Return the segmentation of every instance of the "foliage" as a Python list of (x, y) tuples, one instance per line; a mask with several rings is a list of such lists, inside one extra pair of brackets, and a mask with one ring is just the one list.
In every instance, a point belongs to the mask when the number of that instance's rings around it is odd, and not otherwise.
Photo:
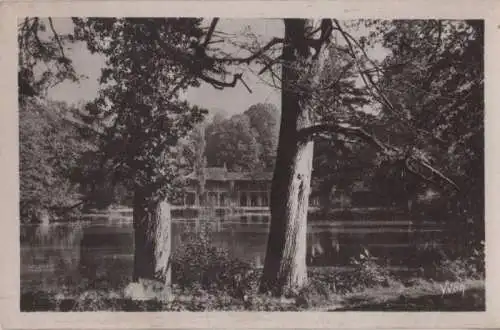
[(455, 260), (446, 259), (442, 261), (434, 276), (436, 280), (447, 281), (462, 281), (467, 278), (472, 274), (476, 275), (475, 269), (472, 269), (470, 265), (466, 261), (461, 259)]
[(259, 165), (260, 151), (259, 145), (252, 131), (250, 124), (249, 118), (243, 115), (236, 115), (224, 121), (219, 124), (211, 126), (207, 128), (207, 147), (206, 152), (208, 165), (217, 166), (221, 167), (225, 164), (228, 169), (233, 171), (250, 170), (256, 169)]
[(78, 81), (81, 77), (75, 72), (71, 59), (66, 56), (65, 49), (68, 43), (72, 43), (75, 40), (71, 34), (65, 35), (58, 34), (53, 18), (25, 17), (19, 19), (18, 30), (18, 42), (19, 50), (18, 57), (19, 61), (18, 74), (19, 99), (22, 103), (25, 97), (42, 96), (48, 88), (67, 79), (74, 81)]
[(476, 247), (466, 246), (465, 248), (455, 247), (455, 242), (446, 237), (442, 237), (438, 240), (424, 239), (425, 244), (414, 242), (417, 247), (416, 251), (412, 254), (408, 261), (408, 266), (418, 268), (421, 275), (431, 280), (440, 281), (462, 281), (466, 279), (482, 279), (485, 275), (485, 264), (484, 241), (478, 243)]
[(206, 135), (205, 133), (207, 124), (203, 122), (195, 126), (195, 127), (182, 142), (183, 157), (189, 165), (191, 167), (200, 175), (203, 173), (202, 169), (206, 168), (207, 164), (206, 163), (205, 151), (206, 147)]
[(479, 242), (484, 238), (484, 178), (484, 98), (483, 94), (484, 66), (483, 60), (484, 48), (484, 28), (482, 21), (450, 21), (416, 20), (383, 22), (382, 43), (392, 51), (383, 64), (385, 68), (380, 84), (395, 108), (386, 112), (385, 120), (389, 125), (397, 116), (407, 124), (398, 128), (398, 134), (407, 134), (411, 130), (410, 139), (406, 139), (407, 147), (425, 150), (428, 161), (436, 166), (445, 170), (459, 184), (461, 191), (444, 188), (442, 192), (448, 194), (446, 204), (435, 206), (435, 218), (445, 223), (457, 239), (457, 244), (461, 245), (460, 241)]
[[(349, 54), (348, 46), (334, 46), (327, 53), (330, 61), (319, 77), (322, 86), (313, 92), (294, 91), (293, 96), (307, 96), (316, 111), (314, 121), (319, 123), (359, 125), (386, 143), (397, 147), (399, 159), (381, 154), (373, 163), (378, 169), (397, 168), (389, 173), (392, 181), (385, 181), (387, 171), (365, 171), (364, 176), (373, 176), (375, 187), (381, 178), (394, 189), (388, 194), (403, 196), (436, 183), (408, 165), (406, 156), (415, 154), (435, 168), (444, 168), (463, 189), (460, 193), (444, 189), (449, 198), (435, 210), (434, 218), (443, 218), (456, 233), (466, 233), (465, 237), (455, 236), (455, 247), (465, 238), (467, 249), (484, 238), (483, 71), (484, 26), (479, 21), (415, 21), (374, 22), (378, 30), (359, 43), (361, 54), (366, 46), (379, 40), (391, 53), (382, 63), (342, 55)], [(205, 111), (180, 100), (179, 92), (189, 87), (198, 87), (200, 79), (207, 81), (206, 73), (226, 77), (225, 59), (211, 60), (199, 47), (205, 38), (205, 46), (212, 40), (201, 27), (201, 19), (75, 18), (75, 39), (86, 42), (91, 52), (100, 52), (108, 58), (101, 77), (102, 90), (97, 100), (87, 108), (87, 122), (100, 122), (103, 131), (96, 160), (90, 167), (94, 182), (125, 182), (126, 188), (148, 191), (150, 201), (174, 196), (175, 186), (190, 169), (178, 143), (203, 117)], [(46, 43), (40, 43), (38, 32), (46, 29), (39, 19), (26, 19), (20, 30), (20, 95), (36, 95), (54, 79), (75, 78), (70, 62), (66, 60), (57, 33)], [(261, 114), (249, 116), (242, 115), (220, 123), (214, 134), (214, 143), (207, 138), (207, 149), (222, 148), (220, 154), (211, 162), (227, 163), (234, 170), (269, 167), (272, 162), (269, 151), (275, 148), (272, 139), (260, 146), (256, 137), (267, 136), (268, 129), (259, 121)], [(351, 166), (366, 169), (372, 162), (360, 158), (367, 148), (359, 147), (360, 137), (328, 133), (321, 147), (323, 151), (331, 147), (337, 150), (326, 158), (314, 160), (320, 166), (315, 173), (319, 179), (326, 174), (327, 180), (319, 180), (319, 188), (327, 192), (340, 177), (327, 174), (338, 173)], [(45, 165), (39, 173), (46, 179), (54, 175), (53, 167), (60, 167), (66, 172), (66, 164), (52, 163), (53, 156), (42, 154), (23, 158)], [(39, 196), (22, 198), (53, 207), (51, 202), (43, 199), (44, 179), (39, 176), (32, 187), (26, 186), (20, 188)], [(372, 262), (359, 261), (361, 278), (377, 282), (383, 277)], [(55, 62), (58, 72), (54, 76), (50, 71), (37, 82), (34, 74), (35, 66), (41, 62)], [(225, 258), (216, 251), (199, 249), (190, 252), (203, 252), (218, 265), (226, 265)], [(211, 268), (205, 264), (197, 274), (198, 281), (213, 275), (205, 270)], [(375, 83), (365, 88), (357, 86), (356, 79), (361, 76)], [(410, 172), (427, 181), (426, 185), (407, 181)], [(29, 173), (35, 167), (22, 159), (21, 170)], [(65, 182), (48, 180), (47, 186), (65, 187)], [(376, 101), (382, 105), (365, 111), (363, 107)], [(36, 141), (28, 141), (26, 150), (35, 150)], [(211, 84), (219, 88), (235, 86), (228, 83)], [(251, 60), (232, 60), (235, 64), (248, 64)], [(310, 79), (304, 79), (305, 86), (293, 86), (307, 89)], [(302, 45), (306, 52), (310, 52), (310, 45)], [(354, 179), (353, 174), (343, 178), (347, 181)], [(237, 135), (236, 144), (228, 135)], [(27, 128), (36, 131), (35, 125), (29, 124)], [(296, 20), (297, 27), (306, 23)], [(305, 63), (284, 63), (299, 66)], [(274, 233), (280, 238), (284, 233)]]
[(485, 242), (484, 240), (479, 243), (479, 246), (473, 249), (470, 258), (470, 263), (474, 266), (478, 273), (484, 276), (485, 274), (486, 269), (485, 264), (486, 260), (485, 259)]
[[(117, 283), (109, 283), (96, 288), (84, 286), (74, 290), (61, 289), (44, 291), (21, 291), (21, 311), (28, 311), (192, 311), (285, 311), (338, 310), (418, 310), (439, 311), (452, 309), (469, 310), (484, 309), (484, 280), (436, 281), (413, 277), (403, 286), (395, 281), (386, 286), (369, 287), (360, 285), (353, 285), (357, 280), (353, 278), (353, 273), (333, 271), (329, 269), (310, 269), (309, 273), (310, 283), (294, 296), (277, 298), (251, 291), (244, 296), (230, 295), (231, 291), (217, 290), (208, 291), (198, 287), (193, 287), (182, 289), (175, 286), (172, 289), (170, 298), (166, 300), (157, 299), (135, 300), (128, 298), (118, 289), (114, 288)], [(441, 291), (445, 288), (463, 288), (467, 299), (459, 291), (456, 296), (452, 291), (443, 295)], [(471, 296), (469, 290), (478, 293)], [(255, 280), (259, 279), (257, 273)]]
[(376, 257), (372, 256), (370, 252), (365, 248), (360, 254), (358, 258), (352, 258), (351, 261), (355, 268), (354, 272), (353, 277), (358, 279), (360, 285), (364, 287), (370, 287), (378, 285), (388, 286), (387, 285), (394, 281), (388, 269), (385, 265), (380, 264)]
[[(206, 122), (202, 122), (195, 126), (195, 128), (189, 133), (187, 137), (180, 142), (181, 156), (185, 161), (187, 168), (193, 169), (193, 172), (198, 179), (196, 188), (201, 199), (203, 199), (205, 184), (205, 169), (207, 166), (207, 160), (205, 156), (206, 142)], [(177, 196), (180, 198), (172, 200), (174, 203), (180, 200), (181, 196)]]
[(206, 111), (179, 99), (179, 92), (190, 86), (198, 86), (196, 78), (191, 71), (193, 57), (186, 57), (190, 48), (192, 38), (201, 37), (200, 19), (92, 18), (83, 19), (74, 18), (76, 38), (87, 42), (90, 51), (102, 53), (106, 58), (106, 66), (102, 71), (100, 82), (102, 87), (98, 97), (88, 108), (89, 113), (88, 120), (99, 121), (105, 124), (104, 134), (100, 148), (100, 167), (111, 176), (110, 181), (125, 183), (128, 189), (134, 191), (140, 190), (150, 203), (164, 198), (175, 199), (176, 187), (182, 183), (182, 177), (189, 172), (188, 164), (183, 160), (179, 140), (186, 136), (201, 119)]
[[(343, 122), (355, 125), (373, 125), (377, 118), (370, 112), (365, 110), (369, 100), (365, 88), (357, 83), (358, 76), (356, 63), (346, 51), (345, 47), (337, 43), (333, 43), (328, 46), (326, 63), (320, 75), (320, 85), (314, 96), (318, 105), (314, 110), (313, 117), (316, 123), (336, 123)], [(312, 182), (313, 194), (321, 196), (323, 200), (322, 205), (328, 208), (331, 198), (332, 188), (350, 193), (353, 181), (368, 178), (376, 156), (378, 152), (370, 146), (350, 137), (339, 134), (326, 132), (315, 137), (315, 150), (313, 164)]]
[(222, 120), (215, 120), (206, 128), (206, 135), (207, 143), (205, 152), (209, 166), (217, 166), (221, 167), (225, 164), (229, 170), (236, 171), (268, 170), (273, 168), (277, 145), (278, 124), (279, 114), (276, 108), (270, 104), (261, 104), (260, 103), (252, 106), (241, 115), (235, 115), (228, 119)]
[(19, 113), (20, 149), (20, 208), (22, 221), (40, 221), (41, 213), (45, 213), (49, 216), (61, 215), (66, 211), (74, 211), (73, 206), (78, 206), (81, 198), (81, 187), (77, 175), (81, 167), (81, 158), (84, 154), (92, 152), (95, 148), (94, 141), (82, 138), (79, 127), (70, 120), (74, 111), (64, 103), (46, 102), (32, 98), (27, 100), (20, 107)]
[(186, 230), (184, 234), (184, 239), (180, 247), (178, 247), (172, 257), (172, 280), (174, 284), (179, 286), (182, 290), (197, 288), (208, 291), (223, 291), (232, 296), (243, 297), (249, 289), (252, 272), (249, 264), (230, 258), (228, 251), (212, 246), (211, 231), (208, 224), (204, 224), (199, 230), (190, 231)]
[(256, 137), (257, 142), (261, 145), (260, 161), (264, 169), (271, 170), (274, 168), (276, 154), (280, 115), (278, 110), (274, 105), (266, 103), (259, 103), (253, 105), (243, 113), (249, 118), (251, 127)]
[[(402, 150), (402, 157), (391, 158), (381, 154), (376, 155), (372, 146), (352, 148), (352, 143), (360, 144), (357, 139), (344, 140), (340, 139), (320, 140), (316, 150), (336, 150), (328, 154), (315, 157), (315, 184), (320, 190), (328, 192), (333, 182), (349, 187), (336, 173), (351, 169), (346, 181), (361, 177), (373, 187), (376, 193), (389, 200), (418, 200), (418, 196), (430, 188), (439, 190), (449, 197), (449, 206), (435, 208), (448, 211), (453, 204), (452, 216), (475, 222), (474, 235), (481, 239), (483, 197), (472, 200), (466, 197), (472, 195), (482, 196), (483, 150), (483, 29), (481, 21), (450, 21), (416, 20), (374, 21), (369, 20), (346, 22), (352, 32), (364, 23), (369, 32), (367, 36), (355, 38), (347, 33), (345, 45), (337, 45), (330, 50), (333, 61), (331, 73), (323, 73), (327, 77), (338, 77), (338, 89), (327, 90), (320, 95), (320, 104), (325, 104), (324, 119), (360, 126), (383, 142)], [(456, 182), (464, 190), (460, 193), (437, 181), (421, 169), (408, 166), (405, 157), (416, 152), (435, 168), (439, 168)], [(354, 89), (340, 84), (344, 67), (345, 79), (349, 81), (349, 75), (357, 77), (358, 98), (361, 103), (351, 102), (351, 109), (345, 106), (328, 107), (340, 92)], [(389, 54), (381, 61), (370, 59), (370, 52), (377, 47), (387, 50)], [(354, 59), (336, 55), (345, 52), (346, 47)], [(369, 102), (369, 106), (363, 106), (363, 95)]]
[(477, 279), (483, 279), (485, 275), (485, 265), (484, 244), (484, 240), (480, 246), (480, 247), (470, 250), (468, 254), (453, 258), (447, 257), (443, 258), (436, 268), (435, 280), (440, 281), (463, 281), (470, 278)]

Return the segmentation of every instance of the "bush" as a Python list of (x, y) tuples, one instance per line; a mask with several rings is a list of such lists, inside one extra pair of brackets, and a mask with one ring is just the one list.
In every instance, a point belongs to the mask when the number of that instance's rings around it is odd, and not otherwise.
[(211, 292), (218, 291), (222, 291), (226, 292), (232, 296), (242, 298), (250, 291), (256, 290), (256, 275), (250, 264), (231, 258), (225, 250), (212, 246), (211, 231), (209, 224), (205, 224), (197, 231), (192, 231), (188, 230), (185, 234), (185, 240), (177, 250), (173, 253), (172, 270), (172, 282), (182, 290), (188, 290), (199, 289)]
[(474, 248), (470, 257), (470, 263), (474, 266), (476, 270), (478, 275), (484, 277), (485, 275), (485, 242), (481, 241), (478, 247)]
[(435, 276), (435, 280), (450, 281), (462, 281), (466, 279), (474, 278), (475, 279), (484, 278), (485, 274), (485, 265), (484, 244), (484, 240), (479, 247), (472, 250), (470, 254), (467, 256), (454, 259), (449, 258), (445, 258), (437, 267)]
[(459, 259), (456, 260), (444, 259), (438, 267), (436, 273), (435, 280), (442, 281), (461, 281), (467, 278), (469, 273), (468, 268), (466, 261)]
[(368, 287), (372, 287), (380, 285), (385, 286), (389, 286), (395, 280), (385, 265), (379, 263), (377, 258), (371, 255), (371, 253), (364, 247), (358, 258), (351, 258), (351, 263), (355, 268), (352, 275), (353, 277), (353, 286)]

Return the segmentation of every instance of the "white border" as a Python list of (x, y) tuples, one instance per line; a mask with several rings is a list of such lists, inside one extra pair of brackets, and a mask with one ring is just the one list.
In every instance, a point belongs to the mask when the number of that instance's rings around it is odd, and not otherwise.
[[(496, 235), (499, 231), (499, 209), (494, 197), (500, 184), (500, 169), (496, 153), (499, 147), (494, 143), (499, 137), (495, 128), (499, 120), (500, 93), (498, 75), (500, 71), (500, 2), (475, 0), (393, 1), (228, 1), (137, 1), (127, 1), (15, 2), (11, 1), (0, 3), (0, 74), (1, 107), (0, 136), (0, 200), (1, 206), (0, 233), (1, 255), (0, 280), (0, 325), (5, 328), (211, 328), (371, 328), (379, 327), (418, 328), (468, 328), (500, 326), (499, 318), (494, 311), (500, 311), (498, 275), (499, 265), (494, 262), (499, 259), (500, 248)], [(486, 180), (487, 312), (450, 313), (440, 312), (301, 312), (297, 313), (287, 312), (272, 313), (242, 312), (176, 313), (172, 312), (138, 313), (116, 312), (52, 313), (19, 313), (19, 242), (18, 207), (18, 154), (16, 25), (18, 16), (50, 16), (57, 17), (80, 16), (188, 16), (249, 18), (255, 17), (335, 17), (340, 19), (355, 18), (482, 18), (486, 20), (486, 63)]]

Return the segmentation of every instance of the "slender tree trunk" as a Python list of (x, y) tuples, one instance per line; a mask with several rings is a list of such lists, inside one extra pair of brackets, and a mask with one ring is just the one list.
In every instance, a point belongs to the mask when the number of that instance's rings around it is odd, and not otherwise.
[(306, 284), (307, 280), (306, 255), (307, 249), (306, 241), (307, 221), (314, 145), (312, 141), (303, 141), (298, 134), (300, 130), (311, 125), (311, 102), (310, 93), (306, 89), (313, 87), (308, 81), (315, 61), (305, 40), (305, 36), (310, 23), (306, 20), (289, 19), (285, 21), (285, 36), (286, 44), (283, 50), (283, 58), (285, 62), (282, 69), (282, 110), (276, 162), (272, 184), (271, 203), (271, 223), (263, 274), (260, 288), (261, 292), (271, 292), (276, 295), (282, 295), (288, 291), (298, 289)]
[(148, 195), (137, 188), (134, 194), (133, 218), (135, 237), (134, 260), (134, 268), (133, 277), (135, 282), (140, 279), (159, 280), (168, 288), (171, 283), (171, 264), (170, 260), (171, 250), (171, 218), (169, 205), (166, 201), (162, 201), (152, 204), (148, 203)]

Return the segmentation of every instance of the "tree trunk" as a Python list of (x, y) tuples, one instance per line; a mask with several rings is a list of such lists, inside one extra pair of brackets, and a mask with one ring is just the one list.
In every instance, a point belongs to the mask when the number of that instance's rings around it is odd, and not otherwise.
[(310, 25), (309, 20), (287, 19), (285, 23), (285, 37), (286, 43), (283, 50), (283, 59), (285, 63), (282, 69), (282, 110), (276, 162), (272, 184), (271, 203), (271, 223), (263, 274), (260, 288), (261, 292), (271, 292), (275, 295), (281, 295), (291, 290), (295, 290), (304, 286), (307, 281), (306, 257), (307, 249), (306, 241), (307, 221), (314, 145), (312, 141), (302, 140), (299, 135), (300, 130), (311, 125), (311, 94), (307, 89), (314, 87), (309, 79), (314, 72), (313, 68), (317, 60), (313, 58), (305, 37)]
[(135, 237), (134, 260), (134, 267), (133, 278), (135, 282), (141, 279), (156, 280), (161, 281), (167, 289), (171, 283), (171, 221), (170, 208), (167, 201), (161, 201), (152, 204), (148, 202), (148, 195), (144, 193), (138, 188), (134, 194), (133, 218)]

